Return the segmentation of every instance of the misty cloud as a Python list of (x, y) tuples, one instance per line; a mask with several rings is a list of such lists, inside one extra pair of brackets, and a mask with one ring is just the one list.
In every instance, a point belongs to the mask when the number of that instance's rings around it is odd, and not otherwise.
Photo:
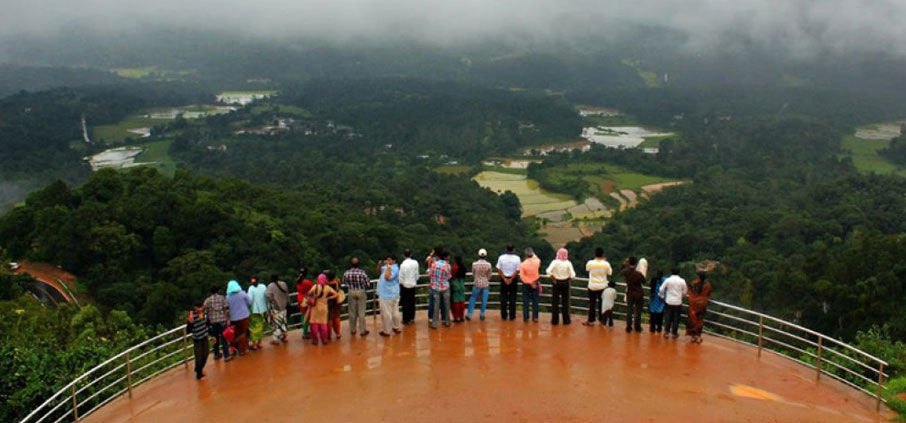
[(306, 37), (336, 41), (369, 40), (414, 40), (441, 45), (476, 42), (490, 38), (513, 38), (541, 41), (583, 36), (619, 36), (619, 28), (639, 24), (665, 27), (685, 34), (685, 48), (702, 51), (726, 47), (727, 40), (740, 40), (783, 53), (806, 56), (827, 52), (845, 54), (861, 51), (906, 55), (906, 1), (898, 0), (639, 0), (626, 1), (578, 0), (331, 0), (327, 1), (295, 0), (140, 0), (2, 0), (4, 13), (0, 20), (0, 35), (55, 35), (74, 28), (85, 28), (112, 33), (164, 26), (224, 31), (258, 37)]

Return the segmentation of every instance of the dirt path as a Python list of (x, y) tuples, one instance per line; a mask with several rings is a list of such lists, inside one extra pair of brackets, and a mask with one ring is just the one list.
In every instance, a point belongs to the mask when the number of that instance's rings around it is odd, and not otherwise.
[(635, 208), (638, 204), (638, 200), (637, 195), (634, 191), (626, 189), (619, 191), (623, 196), (629, 200), (627, 208)]
[(626, 199), (622, 197), (619, 193), (615, 192), (610, 192), (609, 196), (615, 199), (620, 203), (619, 210), (619, 211), (623, 211), (626, 210), (627, 206), (628, 203)]
[(688, 183), (685, 181), (671, 181), (673, 182), (668, 182), (643, 186), (642, 189), (645, 193), (651, 194), (656, 193), (664, 189), (664, 188), (681, 185)]

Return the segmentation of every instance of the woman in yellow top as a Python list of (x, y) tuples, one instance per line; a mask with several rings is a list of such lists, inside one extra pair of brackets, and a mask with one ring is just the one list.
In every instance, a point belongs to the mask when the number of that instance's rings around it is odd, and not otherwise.
[(339, 295), (336, 290), (328, 286), (328, 277), (324, 274), (320, 274), (317, 278), (317, 285), (310, 290), (307, 299), (309, 305), (310, 321), (313, 345), (323, 344), (329, 343), (328, 315), (328, 301), (331, 299), (336, 299)]

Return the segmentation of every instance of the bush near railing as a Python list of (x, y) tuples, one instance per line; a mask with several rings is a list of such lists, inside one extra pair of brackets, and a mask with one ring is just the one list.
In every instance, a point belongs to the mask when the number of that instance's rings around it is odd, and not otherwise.
[(899, 377), (889, 381), (886, 385), (884, 396), (888, 406), (900, 414), (899, 421), (906, 421), (906, 399), (899, 396), (906, 395), (906, 377)]
[(35, 411), (44, 411), (39, 418), (36, 414), (31, 421), (28, 417), (22, 421), (37, 422), (51, 422), (76, 421), (126, 392), (131, 396), (131, 391), (136, 386), (171, 368), (181, 364), (187, 364), (187, 360), (192, 354), (192, 343), (183, 343), (183, 329), (176, 328), (113, 356), (65, 386)]

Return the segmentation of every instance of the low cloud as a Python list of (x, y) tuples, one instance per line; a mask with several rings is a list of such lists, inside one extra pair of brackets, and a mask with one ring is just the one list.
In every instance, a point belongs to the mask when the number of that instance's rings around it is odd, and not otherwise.
[(660, 26), (682, 33), (686, 49), (704, 51), (727, 47), (728, 41), (748, 43), (787, 54), (807, 57), (826, 53), (847, 54), (855, 52), (906, 54), (906, 0), (639, 0), (621, 1), (579, 0), (266, 0), (140, 0), (0, 0), (5, 12), (0, 19), (0, 36), (25, 35), (60, 35), (61, 31), (86, 28), (102, 32), (115, 33), (159, 26), (222, 31), (248, 36), (279, 38), (305, 37), (339, 41), (361, 40), (411, 40), (440, 45), (478, 42), (489, 39), (525, 39), (539, 42), (591, 36), (620, 36), (620, 29), (637, 25)]

